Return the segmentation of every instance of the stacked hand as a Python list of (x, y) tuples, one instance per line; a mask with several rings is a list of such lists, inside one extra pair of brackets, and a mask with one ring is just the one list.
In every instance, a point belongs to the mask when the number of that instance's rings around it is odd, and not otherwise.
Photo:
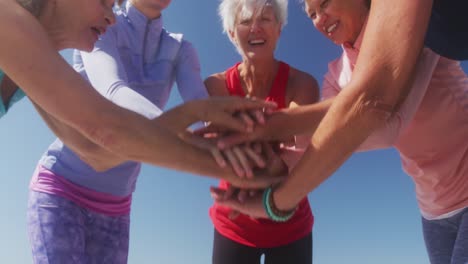
[[(239, 133), (239, 131), (234, 131), (221, 125), (212, 123), (208, 127), (198, 130), (194, 133), (187, 133), (183, 136), (185, 140), (199, 147), (209, 150), (220, 167), (230, 166), (238, 177), (230, 180), (227, 189), (212, 187), (211, 192), (212, 196), (218, 204), (230, 207), (234, 209), (231, 214), (231, 217), (236, 217), (240, 212), (255, 217), (267, 217), (263, 209), (262, 200), (263, 191), (264, 189), (280, 182), (288, 174), (288, 168), (281, 158), (280, 153), (279, 143), (275, 142), (255, 141), (247, 143), (242, 143), (220, 149), (218, 145), (219, 140)], [(248, 131), (243, 133), (248, 134), (252, 131), (261, 131), (266, 119), (265, 115), (269, 115), (270, 111), (254, 109), (255, 110), (241, 111), (233, 112), (233, 117), (244, 123), (246, 127), (253, 128)]]

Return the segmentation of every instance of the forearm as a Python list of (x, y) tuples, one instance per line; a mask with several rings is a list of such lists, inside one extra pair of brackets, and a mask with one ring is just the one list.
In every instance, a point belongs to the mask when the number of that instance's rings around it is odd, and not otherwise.
[(33, 104), (38, 112), (49, 127), (60, 140), (71, 149), (84, 161), (90, 166), (97, 171), (104, 171), (116, 166), (126, 160), (124, 157), (114, 154), (89, 140), (76, 130), (53, 117), (40, 108), (37, 104), (33, 103)]
[[(119, 123), (119, 119), (131, 115), (115, 106), (96, 93), (93, 88), (76, 73), (57, 52), (50, 42), (46, 33), (40, 24), (28, 13), (13, 1), (8, 0), (0, 2), (0, 34), (2, 41), (0, 45), (0, 67), (28, 96), (31, 100), (39, 105), (45, 111), (66, 124), (97, 141), (105, 140), (106, 134), (111, 133), (113, 123)], [(92, 138), (98, 134), (102, 135), (100, 139)], [(17, 50), (21, 52), (12, 52), (12, 49)], [(109, 129), (99, 129), (105, 127)]]
[(413, 1), (399, 0), (394, 1), (379, 0), (373, 1), (369, 18), (360, 53), (351, 82), (337, 97), (312, 137), (311, 144), (300, 162), (287, 179), (277, 190), (274, 195), (279, 208), (292, 208), (308, 193), (316, 188), (336, 170), (374, 130), (382, 126), (391, 115), (406, 94), (416, 62), (422, 48), (432, 2), (428, 0), (417, 0)]
[(320, 122), (325, 115), (333, 100), (326, 100), (318, 103), (291, 108), (275, 112), (267, 122), (267, 129), (265, 138), (275, 140), (280, 140), (286, 138), (290, 138), (296, 135), (305, 135), (314, 133)]
[[(0, 2), (0, 34), (2, 41), (0, 45), (0, 67), (16, 84), (22, 88), (31, 100), (37, 104), (46, 112), (64, 124), (74, 129), (95, 143), (115, 153), (119, 153), (129, 159), (137, 159), (143, 156), (146, 161), (159, 165), (157, 161), (165, 155), (157, 155), (155, 150), (168, 148), (166, 137), (175, 141), (174, 136), (147, 119), (113, 104), (100, 95), (77, 73), (60, 56), (49, 41), (47, 35), (40, 24), (28, 13), (13, 1), (6, 1)], [(22, 52), (10, 52), (13, 47)]]

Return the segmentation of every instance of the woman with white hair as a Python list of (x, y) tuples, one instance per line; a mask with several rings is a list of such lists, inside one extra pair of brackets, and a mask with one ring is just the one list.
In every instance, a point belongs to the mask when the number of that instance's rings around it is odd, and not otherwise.
[[(281, 31), (287, 21), (287, 0), (222, 0), (219, 9), (219, 14), (222, 19), (224, 30), (242, 58), (242, 62), (237, 63), (232, 67), (223, 72), (213, 74), (205, 80), (205, 84), (211, 96), (249, 96), (276, 102), (279, 108), (284, 108), (313, 103), (318, 100), (318, 86), (316, 80), (308, 74), (298, 70), (275, 58), (274, 54)], [(293, 216), (272, 221), (268, 219), (255, 219), (243, 214), (236, 215), (231, 209), (214, 204), (210, 211), (210, 215), (215, 228), (213, 252), (213, 263), (233, 264), (237, 263), (250, 264), (258, 264), (264, 253), (266, 264), (284, 264), (288, 263), (303, 264), (312, 264), (312, 234), (313, 216), (307, 198), (304, 198)], [(219, 188), (212, 188), (212, 193), (214, 197), (230, 188), (227, 182), (221, 181)], [(291, 155), (282, 154), (285, 165), (285, 170), (293, 166)], [(263, 143), (262, 153), (268, 156), (274, 153), (267, 143)], [(237, 192), (238, 199), (243, 200), (248, 192), (244, 190)], [(296, 147), (300, 148), (299, 140), (296, 140)], [(288, 152), (282, 149), (281, 153)]]

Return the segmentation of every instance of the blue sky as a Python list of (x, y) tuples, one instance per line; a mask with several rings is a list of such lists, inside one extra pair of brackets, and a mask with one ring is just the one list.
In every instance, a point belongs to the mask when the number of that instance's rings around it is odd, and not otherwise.
[[(414, 196), (414, 185), (408, 176), (402, 171), (397, 152), (392, 149), (356, 154), (337, 171), (334, 176), (308, 196), (316, 218), (314, 229), (314, 263), (324, 264), (347, 263), (372, 264), (403, 263), (418, 264), (428, 263), (421, 234), (420, 217)], [(208, 209), (212, 202), (208, 190), (217, 181), (151, 166), (144, 166), (134, 196), (132, 212), (131, 237), (129, 263), (134, 264), (158, 263), (173, 264), (187, 263), (200, 264), (210, 263), (212, 240), (212, 225), (208, 217)], [(2, 184), (0, 184), (0, 207), (2, 211), (0, 219), (0, 258), (2, 263), (32, 263), (27, 235), (26, 218), (28, 183), (38, 160), (54, 137), (34, 110), (29, 101), (23, 100), (5, 117), (0, 120), (0, 139), (4, 150), (0, 154), (0, 166), (3, 170)], [(226, 36), (221, 33), (221, 27), (216, 13), (217, 1), (176, 0), (163, 14), (167, 30), (175, 32), (183, 32), (186, 38), (192, 42), (198, 51), (201, 60), (203, 77), (224, 70), (240, 59)], [(277, 58), (313, 75), (321, 82), (329, 61), (339, 55), (340, 49), (317, 33), (301, 9), (297, 0), (290, 2), (289, 21), (283, 32), (277, 51)], [(170, 106), (180, 102), (179, 95), (175, 94), (171, 97)], [(67, 50), (64, 55), (68, 60), (71, 54)], [(468, 70), (468, 63), (464, 63), (464, 70)]]

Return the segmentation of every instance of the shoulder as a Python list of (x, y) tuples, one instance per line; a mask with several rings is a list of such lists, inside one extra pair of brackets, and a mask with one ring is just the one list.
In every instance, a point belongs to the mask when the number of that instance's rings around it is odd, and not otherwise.
[(208, 92), (211, 96), (228, 96), (229, 94), (227, 90), (226, 83), (226, 72), (220, 72), (211, 75), (205, 79), (204, 83)]
[(162, 35), (162, 36), (166, 42), (170, 44), (170, 46), (175, 46), (180, 48), (180, 52), (185, 53), (196, 53), (194, 46), (191, 42), (184, 38), (184, 35), (181, 33), (176, 33), (170, 32), (164, 29), (163, 28)]
[(317, 80), (311, 75), (303, 71), (297, 69), (293, 67), (290, 67), (290, 76), (288, 82), (287, 95), (289, 102), (294, 101), (300, 101), (304, 103), (312, 103), (318, 101), (319, 97), (319, 86)]
[(317, 82), (315, 78), (310, 74), (290, 66), (290, 81), (297, 85), (302, 85), (317, 84)]

